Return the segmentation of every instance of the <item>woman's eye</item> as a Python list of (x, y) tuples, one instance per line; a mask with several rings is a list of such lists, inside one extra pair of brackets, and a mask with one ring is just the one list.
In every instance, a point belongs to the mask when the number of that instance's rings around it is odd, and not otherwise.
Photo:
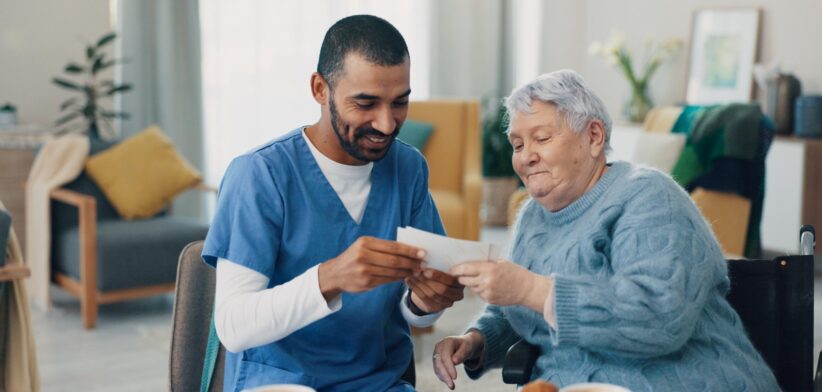
[(517, 152), (521, 150), (523, 146), (521, 145), (514, 145), (513, 147), (514, 151), (518, 151)]

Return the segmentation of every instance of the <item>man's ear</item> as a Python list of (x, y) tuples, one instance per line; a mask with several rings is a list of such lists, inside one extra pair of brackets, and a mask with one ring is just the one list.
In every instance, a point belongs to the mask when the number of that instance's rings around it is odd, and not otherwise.
[(604, 154), (606, 141), (606, 131), (602, 122), (598, 120), (589, 121), (588, 129), (588, 133), (591, 149), (590, 149), (592, 157), (597, 158)]
[(312, 73), (310, 81), (312, 94), (316, 102), (321, 105), (326, 105), (329, 99), (330, 91), (328, 84), (323, 76), (317, 72)]

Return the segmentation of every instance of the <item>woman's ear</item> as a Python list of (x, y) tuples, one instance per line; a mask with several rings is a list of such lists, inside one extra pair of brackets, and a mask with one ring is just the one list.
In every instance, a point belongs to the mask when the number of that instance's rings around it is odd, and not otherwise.
[(606, 141), (606, 131), (602, 122), (598, 120), (589, 121), (588, 130), (589, 140), (591, 149), (590, 150), (592, 157), (597, 158), (604, 154)]
[(326, 105), (329, 99), (330, 89), (328, 88), (328, 84), (323, 76), (317, 72), (313, 72), (311, 76), (310, 82), (312, 95), (317, 103), (321, 105)]

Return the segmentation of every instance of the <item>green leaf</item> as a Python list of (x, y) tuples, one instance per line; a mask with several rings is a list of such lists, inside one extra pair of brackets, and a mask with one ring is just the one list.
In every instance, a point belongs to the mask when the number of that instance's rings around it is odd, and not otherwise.
[(76, 84), (67, 80), (56, 77), (52, 79), (53, 83), (54, 83), (62, 87), (73, 90), (82, 90), (82, 88)]
[(56, 121), (55, 125), (58, 126), (62, 125), (82, 115), (80, 114), (82, 113), (74, 111), (62, 117)]
[(94, 59), (92, 67), (92, 75), (96, 75), (99, 70), (102, 69), (103, 61), (103, 56), (99, 56)]
[(88, 60), (90, 60), (94, 58), (96, 53), (96, 51), (95, 47), (91, 46), (87, 46), (86, 51), (86, 55)]
[(81, 66), (74, 63), (70, 63), (65, 67), (64, 71), (68, 73), (71, 73), (76, 74), (84, 72), (84, 68)]
[(115, 32), (111, 32), (111, 33), (105, 35), (99, 39), (96, 45), (97, 48), (100, 48), (112, 41), (116, 38), (116, 34)]
[(117, 86), (113, 87), (107, 91), (104, 95), (105, 96), (110, 96), (119, 92), (126, 92), (131, 90), (132, 86), (131, 84), (124, 84)]
[(115, 118), (128, 119), (131, 115), (125, 112), (119, 112), (100, 110), (99, 112), (101, 116), (101, 117), (109, 119), (111, 118)]
[(76, 97), (72, 98), (71, 98), (63, 102), (60, 106), (60, 110), (64, 110), (70, 106), (74, 104), (78, 101), (78, 98)]

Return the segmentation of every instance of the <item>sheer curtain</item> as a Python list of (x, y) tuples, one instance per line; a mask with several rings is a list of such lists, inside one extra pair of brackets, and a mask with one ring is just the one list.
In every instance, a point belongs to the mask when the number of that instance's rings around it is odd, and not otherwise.
[(429, 96), (430, 42), (430, 0), (408, 0), (392, 1), (368, 0), (352, 1), (316, 0), (293, 2), (289, 1), (243, 0), (236, 1), (200, 0), (205, 149), (207, 178), (209, 183), (218, 184), (227, 166), (234, 157), (300, 126), (311, 124), (319, 118), (320, 110), (310, 93), (310, 75), (316, 68), (320, 46), (326, 30), (337, 20), (348, 15), (364, 13), (377, 15), (394, 24), (407, 40), (412, 60), (411, 75), (412, 99), (425, 99)]

